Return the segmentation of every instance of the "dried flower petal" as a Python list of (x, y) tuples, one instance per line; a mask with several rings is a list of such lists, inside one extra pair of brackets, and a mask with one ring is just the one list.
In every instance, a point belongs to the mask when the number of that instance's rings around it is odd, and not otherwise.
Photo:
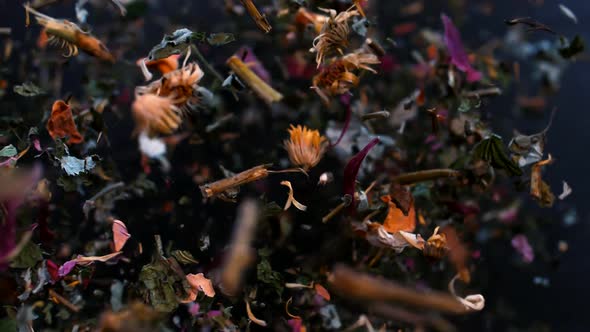
[(454, 283), (460, 277), (457, 274), (449, 283), (448, 287), (450, 292), (454, 296), (464, 305), (467, 310), (480, 311), (484, 309), (485, 305), (485, 298), (480, 294), (469, 295), (464, 298), (457, 296), (456, 293)]
[(289, 189), (289, 195), (286, 203), (285, 204), (284, 210), (286, 211), (291, 205), (292, 204), (298, 209), (301, 211), (306, 211), (308, 207), (300, 203), (294, 198), (293, 193), (293, 189), (291, 184), (290, 181), (283, 181), (282, 180), (281, 185), (287, 186)]
[(520, 254), (522, 258), (525, 263), (531, 263), (534, 259), (534, 252), (528, 241), (527, 237), (521, 234), (512, 237), (511, 243), (514, 249)]
[(350, 27), (348, 23), (348, 19), (359, 14), (357, 10), (349, 10), (336, 14), (336, 10), (319, 8), (323, 11), (326, 12), (330, 15), (330, 19), (325, 23), (320, 34), (313, 40), (313, 46), (309, 51), (316, 54), (316, 61), (318, 69), (325, 57), (331, 54), (338, 53), (343, 54), (349, 43), (348, 38), (350, 31)]
[[(374, 138), (358, 153), (349, 161), (345, 167), (344, 172), (344, 195), (348, 195), (354, 198), (355, 191), (356, 179), (358, 172), (363, 161), (369, 152), (376, 144), (380, 142), (379, 138)], [(354, 201), (352, 206), (355, 206)]]
[(386, 230), (391, 233), (396, 233), (400, 231), (411, 232), (415, 231), (416, 223), (416, 213), (413, 204), (413, 200), (410, 204), (408, 215), (404, 215), (403, 211), (397, 207), (397, 205), (391, 201), (391, 197), (389, 195), (381, 197), (381, 200), (389, 205), (388, 213), (384, 221), (383, 225)]
[(112, 228), (114, 245), (115, 251), (121, 251), (127, 241), (131, 236), (128, 232), (126, 226), (122, 221), (118, 220), (114, 220), (113, 223)]
[(288, 153), (291, 163), (306, 170), (310, 169), (318, 164), (326, 150), (327, 144), (326, 145), (327, 139), (316, 130), (311, 130), (304, 126), (296, 126), (291, 125), (289, 130), (290, 139), (284, 141), (284, 146)]
[(542, 176), (542, 167), (551, 164), (553, 160), (550, 154), (547, 159), (540, 161), (534, 164), (531, 168), (530, 195), (538, 202), (541, 207), (550, 207), (554, 204), (555, 197), (547, 183), (543, 181)]
[(186, 278), (192, 289), (192, 291), (196, 296), (200, 290), (201, 291), (204, 292), (205, 295), (209, 297), (215, 297), (215, 291), (212, 284), (211, 280), (204, 277), (203, 273), (199, 273), (197, 274), (186, 274)]
[(330, 301), (331, 297), (329, 292), (328, 292), (326, 288), (321, 285), (317, 283), (314, 286), (314, 288), (317, 294), (319, 295), (327, 301)]
[(572, 193), (572, 189), (568, 184), (567, 182), (563, 181), (563, 188), (562, 193), (557, 197), (561, 200), (563, 200), (567, 197)]
[(475, 82), (481, 80), (482, 74), (474, 69), (471, 65), (467, 54), (464, 48), (459, 31), (448, 16), (442, 13), (441, 17), (444, 25), (445, 33), (445, 42), (451, 58), (451, 63), (457, 67), (461, 71), (467, 73), (467, 82)]
[(51, 115), (47, 123), (46, 127), (50, 135), (53, 139), (66, 137), (69, 137), (68, 144), (77, 144), (83, 142), (83, 138), (76, 127), (71, 110), (70, 106), (62, 100), (56, 100), (52, 107)]
[(58, 275), (59, 277), (63, 277), (69, 274), (77, 264), (77, 260), (76, 259), (65, 262), (62, 266), (59, 267), (58, 271)]
[(246, 299), (246, 307), (248, 318), (254, 323), (261, 326), (266, 327), (267, 325), (267, 323), (263, 320), (256, 318), (252, 312), (250, 306), (249, 302)]

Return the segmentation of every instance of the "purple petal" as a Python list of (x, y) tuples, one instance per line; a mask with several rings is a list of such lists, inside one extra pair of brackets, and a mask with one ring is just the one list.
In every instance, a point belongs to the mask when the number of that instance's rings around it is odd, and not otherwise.
[(62, 266), (59, 267), (58, 271), (58, 275), (59, 277), (63, 277), (69, 274), (76, 265), (77, 263), (77, 259), (76, 259), (65, 262)]
[(235, 54), (238, 58), (241, 58), (244, 63), (258, 76), (267, 83), (271, 84), (271, 76), (270, 74), (256, 56), (251, 48), (246, 46), (242, 46)]
[(520, 253), (524, 262), (527, 263), (531, 263), (534, 259), (534, 253), (532, 248), (530, 245), (526, 236), (520, 234), (512, 237), (511, 243), (515, 250)]
[(348, 129), (350, 124), (351, 117), (352, 111), (352, 109), (349, 104), (346, 111), (346, 113), (345, 122), (340, 135), (336, 142), (330, 146), (331, 148), (337, 146), (341, 141)]
[(474, 69), (472, 67), (469, 61), (468, 56), (464, 48), (459, 31), (448, 16), (444, 14), (440, 14), (442, 19), (445, 31), (445, 42), (451, 59), (451, 63), (457, 67), (458, 69), (467, 74), (467, 82), (473, 82), (478, 81), (482, 78), (482, 74)]
[[(355, 188), (356, 178), (361, 165), (366, 156), (369, 152), (376, 144), (380, 142), (379, 138), (374, 138), (373, 140), (351, 159), (345, 167), (344, 172), (344, 194), (349, 195), (354, 199)], [(354, 208), (355, 204), (350, 205)]]

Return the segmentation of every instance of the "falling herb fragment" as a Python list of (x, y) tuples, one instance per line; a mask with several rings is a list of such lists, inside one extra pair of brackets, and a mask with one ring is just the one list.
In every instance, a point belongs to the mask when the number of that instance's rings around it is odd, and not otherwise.
[(283, 98), (282, 94), (274, 89), (253, 72), (241, 59), (234, 55), (228, 59), (226, 63), (230, 68), (240, 79), (243, 82), (259, 96), (263, 100), (268, 104), (281, 101)]
[(372, 148), (380, 142), (379, 138), (374, 138), (358, 153), (349, 161), (345, 167), (344, 172), (344, 180), (343, 191), (344, 195), (347, 195), (352, 198), (353, 202), (352, 203), (353, 209), (355, 206), (355, 196), (356, 178), (362, 163), (365, 158)]
[(259, 29), (265, 33), (269, 33), (272, 29), (272, 28), (267, 19), (265, 15), (261, 14), (256, 6), (252, 0), (240, 0), (246, 9), (251, 18), (253, 19)]
[(520, 176), (523, 172), (506, 154), (502, 140), (500, 136), (493, 134), (480, 142), (475, 146), (472, 152), (472, 158), (475, 160), (482, 160), (488, 162), (492, 167), (505, 170), (512, 176)]
[(451, 63), (457, 67), (458, 69), (467, 74), (467, 82), (475, 82), (481, 80), (482, 74), (474, 69), (471, 64), (463, 45), (459, 31), (455, 26), (449, 17), (442, 13), (441, 17), (444, 25), (445, 33), (445, 42), (451, 58)]
[(29, 97), (37, 96), (40, 95), (45, 94), (45, 91), (33, 83), (31, 82), (26, 82), (20, 85), (16, 85), (13, 87), (13, 91), (18, 94), (22, 96)]
[(580, 35), (576, 35), (573, 40), (568, 42), (565, 38), (561, 38), (561, 43), (566, 46), (559, 49), (559, 52), (562, 57), (566, 59), (570, 59), (576, 56), (581, 53), (585, 51), (585, 43)]

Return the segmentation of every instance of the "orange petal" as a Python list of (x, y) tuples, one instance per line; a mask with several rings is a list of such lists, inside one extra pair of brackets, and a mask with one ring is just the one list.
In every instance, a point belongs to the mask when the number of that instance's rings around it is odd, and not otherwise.
[(331, 297), (329, 292), (327, 291), (325, 287), (324, 287), (320, 284), (316, 283), (314, 287), (317, 294), (319, 295), (327, 301), (330, 301)]
[(57, 100), (52, 107), (51, 115), (47, 123), (46, 127), (50, 135), (53, 139), (60, 138), (67, 136), (69, 137), (68, 144), (77, 144), (82, 142), (83, 138), (76, 127), (71, 110), (70, 106), (62, 100)]
[(392, 233), (396, 233), (400, 231), (411, 232), (415, 231), (416, 223), (416, 214), (413, 201), (411, 203), (407, 216), (404, 215), (401, 209), (397, 208), (396, 204), (390, 201), (392, 197), (386, 196), (381, 197), (382, 201), (388, 203), (389, 207), (388, 213), (385, 219), (383, 226), (387, 232)]
[(190, 274), (186, 275), (187, 280), (193, 290), (197, 293), (200, 291), (204, 292), (206, 296), (211, 297), (215, 297), (215, 292), (211, 280), (204, 277), (203, 273), (199, 273), (197, 274)]
[(114, 220), (112, 228), (114, 245), (115, 251), (121, 251), (127, 241), (131, 236), (128, 232), (126, 226), (122, 221), (118, 220)]

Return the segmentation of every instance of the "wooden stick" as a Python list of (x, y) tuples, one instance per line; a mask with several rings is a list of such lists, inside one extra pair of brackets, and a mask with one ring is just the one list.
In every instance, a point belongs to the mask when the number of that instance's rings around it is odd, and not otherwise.
[(405, 185), (434, 180), (441, 178), (456, 178), (461, 176), (461, 172), (456, 170), (448, 169), (433, 169), (431, 170), (427, 170), (408, 173), (402, 174), (397, 176), (392, 179), (392, 182), (396, 182), (400, 184)]
[(227, 64), (236, 75), (251, 89), (262, 99), (268, 104), (282, 100), (283, 96), (282, 94), (275, 90), (254, 73), (241, 59), (234, 55), (227, 60)]
[(200, 186), (201, 192), (205, 198), (210, 198), (217, 195), (221, 194), (230, 189), (238, 187), (245, 184), (259, 180), (268, 176), (269, 172), (266, 168), (270, 165), (260, 165), (247, 170), (246, 170), (231, 177), (225, 178), (212, 183), (210, 183)]
[(269, 33), (272, 29), (272, 28), (265, 16), (265, 15), (261, 14), (252, 0), (241, 0), (242, 3), (255, 23), (256, 23), (257, 27), (265, 33)]
[(80, 307), (75, 305), (64, 297), (56, 292), (52, 289), (50, 289), (49, 292), (50, 297), (52, 297), (59, 303), (63, 305), (73, 312), (78, 313), (81, 309)]
[(467, 313), (465, 306), (451, 295), (437, 291), (422, 292), (409, 288), (403, 286), (395, 282), (356, 271), (344, 265), (337, 265), (334, 269), (329, 281), (334, 290), (344, 296), (356, 301), (396, 302), (419, 308), (436, 310), (446, 313), (459, 314), (463, 314)]

